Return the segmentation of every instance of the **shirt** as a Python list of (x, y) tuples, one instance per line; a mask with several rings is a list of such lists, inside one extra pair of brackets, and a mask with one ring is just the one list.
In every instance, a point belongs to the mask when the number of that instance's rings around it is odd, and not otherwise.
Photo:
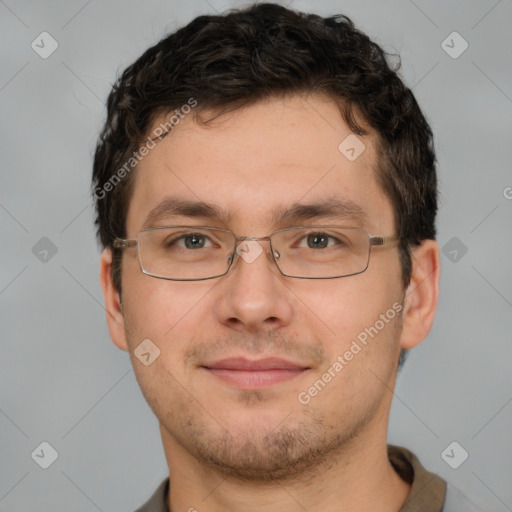
[[(402, 479), (411, 485), (410, 493), (402, 507), (398, 512), (475, 512), (479, 510), (462, 494), (438, 476), (427, 471), (420, 463), (418, 459), (412, 452), (405, 448), (392, 445), (388, 445), (388, 457), (393, 467)], [(162, 482), (149, 500), (134, 512), (169, 512), (166, 505), (170, 482), (169, 477)]]

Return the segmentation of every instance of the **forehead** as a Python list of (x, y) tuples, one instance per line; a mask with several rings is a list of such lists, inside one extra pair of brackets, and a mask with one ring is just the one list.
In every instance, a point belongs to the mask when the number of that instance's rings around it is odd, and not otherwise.
[[(225, 114), (205, 124), (197, 123), (191, 115), (185, 116), (172, 130), (139, 164), (136, 170), (133, 192), (128, 211), (127, 232), (131, 235), (155, 223), (162, 225), (189, 219), (216, 221), (233, 230), (250, 228), (251, 233), (265, 233), (279, 222), (293, 224), (300, 219), (297, 212), (314, 221), (316, 214), (345, 213), (345, 225), (361, 225), (372, 231), (393, 229), (392, 207), (375, 180), (377, 162), (374, 135), (359, 136), (357, 140), (343, 120), (335, 102), (322, 96), (312, 95), (269, 99)], [(364, 150), (355, 160), (347, 158), (344, 141), (361, 144), (355, 151)], [(175, 208), (180, 201), (182, 208)]]

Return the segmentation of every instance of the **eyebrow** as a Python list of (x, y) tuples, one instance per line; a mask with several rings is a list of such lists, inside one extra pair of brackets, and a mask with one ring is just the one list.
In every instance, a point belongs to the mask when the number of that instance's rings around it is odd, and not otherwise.
[[(320, 202), (304, 203), (295, 202), (287, 206), (279, 206), (272, 211), (270, 218), (274, 228), (281, 224), (306, 220), (331, 220), (342, 221), (349, 220), (357, 223), (358, 227), (363, 227), (369, 223), (369, 218), (365, 210), (353, 201), (335, 196), (330, 196)], [(201, 201), (195, 201), (171, 196), (164, 199), (149, 212), (142, 226), (142, 230), (153, 227), (156, 222), (170, 219), (177, 216), (190, 218), (219, 220), (228, 226), (234, 215), (223, 210), (215, 204)]]

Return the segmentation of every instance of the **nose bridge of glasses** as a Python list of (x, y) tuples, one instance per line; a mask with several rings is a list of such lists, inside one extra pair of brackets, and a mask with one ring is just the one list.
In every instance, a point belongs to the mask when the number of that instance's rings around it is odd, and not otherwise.
[[(266, 241), (271, 242), (271, 238), (270, 236), (260, 237), (254, 237), (246, 236), (236, 237), (235, 235), (235, 246), (234, 251), (237, 251), (238, 247), (245, 242), (255, 242), (259, 244), (261, 247), (260, 241)], [(263, 251), (267, 252), (266, 251), (264, 247), (262, 247)]]
[[(271, 242), (271, 236), (259, 237), (241, 236), (239, 237), (235, 235), (235, 245), (232, 253), (228, 259), (237, 259), (237, 256), (241, 256), (239, 248), (242, 243), (247, 242), (255, 242), (262, 246), (259, 242), (264, 241), (269, 241), (270, 250), (270, 259), (277, 260), (281, 255), (276, 251)], [(262, 251), (267, 255), (267, 251), (265, 247), (261, 247)]]
[(270, 236), (260, 237), (256, 237), (242, 236), (240, 237), (235, 237), (237, 241), (237, 243), (241, 241), (249, 240), (252, 241), (259, 241), (266, 240), (270, 241)]

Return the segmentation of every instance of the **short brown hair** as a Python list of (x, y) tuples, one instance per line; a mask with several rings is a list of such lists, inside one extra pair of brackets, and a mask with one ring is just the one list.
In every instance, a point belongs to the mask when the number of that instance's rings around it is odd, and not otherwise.
[(350, 19), (341, 15), (326, 17), (296, 12), (275, 4), (266, 3), (216, 16), (200, 16), (149, 49), (122, 73), (109, 94), (107, 118), (96, 148), (93, 172), (93, 186), (96, 203), (96, 224), (99, 241), (114, 252), (113, 279), (115, 288), (121, 293), (120, 250), (113, 247), (114, 238), (126, 236), (126, 218), (135, 172), (130, 172), (105, 194), (105, 185), (140, 146), (157, 115), (174, 111), (194, 97), (197, 101), (194, 116), (207, 109), (222, 112), (238, 108), (271, 96), (308, 92), (327, 94), (338, 102), (342, 117), (354, 133), (362, 135), (368, 132), (356, 121), (355, 110), (378, 135), (379, 161), (377, 180), (393, 206), (397, 234), (400, 238), (399, 249), (404, 289), (409, 285), (412, 269), (411, 248), (426, 239), (436, 239), (435, 219), (437, 211), (437, 183), (432, 132), (410, 89), (405, 86), (397, 74), (400, 64), (393, 69), (386, 60), (387, 54), (363, 33), (356, 29)]

